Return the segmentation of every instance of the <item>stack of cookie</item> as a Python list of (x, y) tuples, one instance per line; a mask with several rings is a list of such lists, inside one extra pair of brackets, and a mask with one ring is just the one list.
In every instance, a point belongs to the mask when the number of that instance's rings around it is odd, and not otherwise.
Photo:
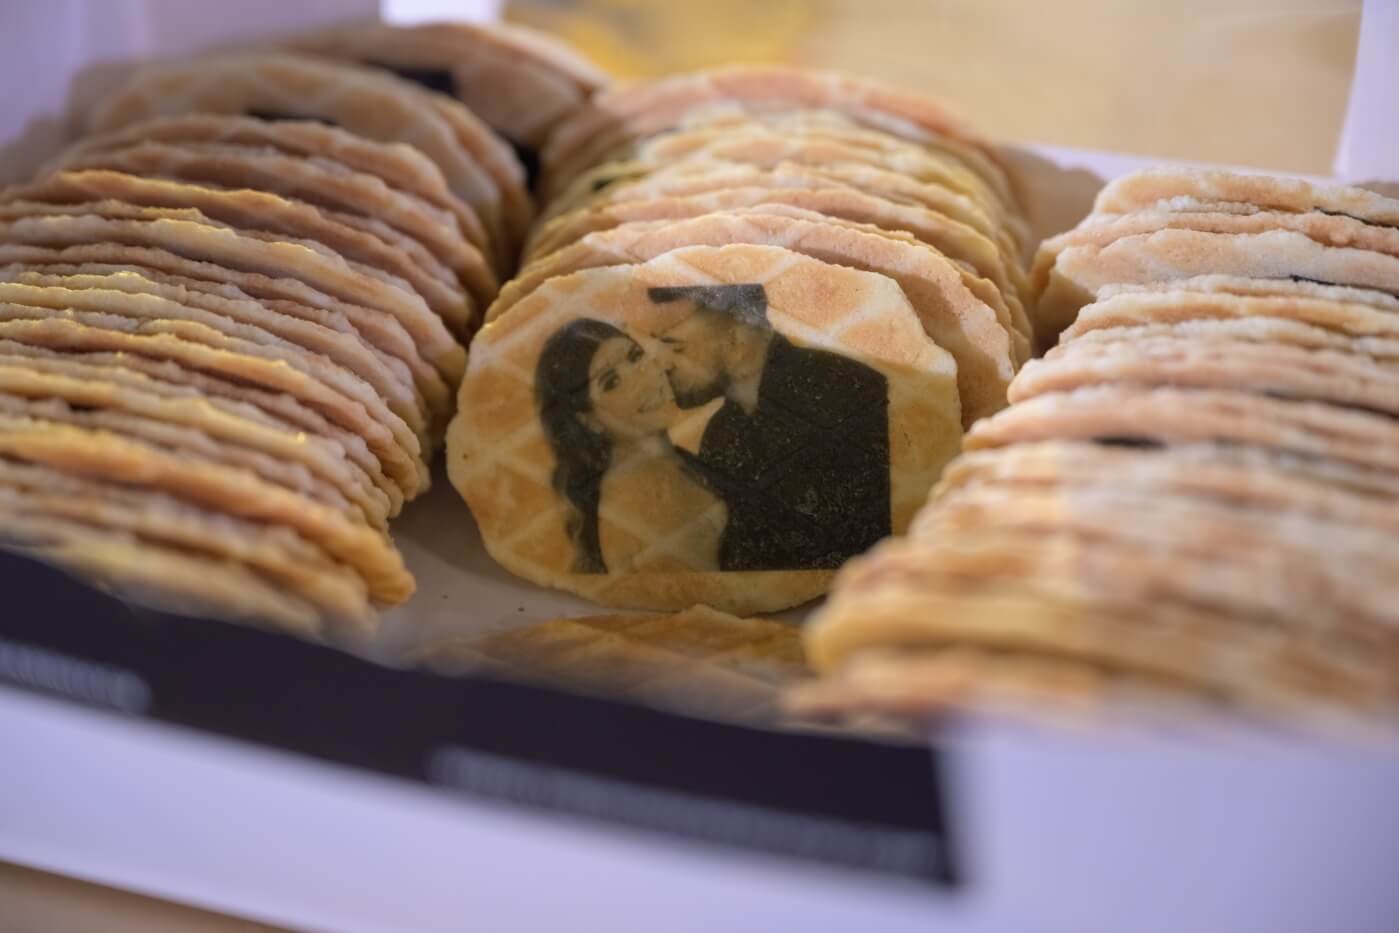
[[(307, 635), (369, 631), (379, 607), (406, 600), (415, 584), (387, 533), (388, 520), (429, 485), (429, 465), (451, 417), (470, 339), (513, 264), (533, 211), (522, 167), (508, 144), (466, 106), (378, 69), (285, 53), (248, 53), (161, 64), (141, 72), (86, 115), (88, 135), (33, 180), (0, 193), (0, 496), (4, 544), (90, 575), (120, 593), (173, 610), (276, 623)], [(392, 46), (391, 29), (371, 33)]]
[(406, 79), (457, 98), (511, 144), (532, 181), (537, 171), (539, 151), (553, 128), (574, 113), (609, 80), (596, 66), (567, 46), (540, 33), (502, 23), (487, 25), (450, 22), (394, 27), (375, 23), (340, 26), (291, 37), (284, 45), (300, 51), (387, 69)]
[(1075, 230), (1044, 243), (1035, 267), (1041, 340), (1063, 335), (1046, 357), (1028, 364), (1011, 387), (1009, 409), (977, 425), (905, 541), (891, 542), (843, 573), (833, 599), (808, 630), (811, 658), (834, 678), (796, 697), (807, 709), (926, 711), (944, 704), (1002, 694), (1083, 699), (1129, 684), (1161, 694), (1227, 701), (1254, 708), (1392, 714), (1399, 696), (1399, 368), (1399, 203), (1362, 190), (1213, 172), (1154, 171), (1123, 178), (1102, 191), (1094, 213)]
[(527, 243), (524, 268), (486, 312), (448, 440), (449, 473), (476, 516), (492, 555), (514, 573), (613, 606), (666, 611), (703, 603), (741, 614), (783, 609), (820, 595), (841, 562), (904, 528), (960, 442), (963, 428), (1003, 407), (1010, 379), (1029, 354), (1028, 282), (1019, 260), (1027, 228), (996, 151), (931, 100), (870, 82), (791, 68), (732, 68), (604, 92), (554, 131), (542, 153), (543, 213)]

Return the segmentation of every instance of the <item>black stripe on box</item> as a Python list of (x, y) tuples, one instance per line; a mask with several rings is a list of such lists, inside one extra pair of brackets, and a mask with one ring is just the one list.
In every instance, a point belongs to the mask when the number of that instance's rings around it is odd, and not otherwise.
[(0, 552), (0, 681), (107, 710), (187, 727), (494, 800), (710, 842), (924, 880), (946, 888), (957, 881), (946, 811), (945, 783), (937, 749), (807, 733), (775, 732), (677, 716), (637, 706), (503, 682), (383, 667), (342, 652), (262, 630), (136, 610), (45, 565)]

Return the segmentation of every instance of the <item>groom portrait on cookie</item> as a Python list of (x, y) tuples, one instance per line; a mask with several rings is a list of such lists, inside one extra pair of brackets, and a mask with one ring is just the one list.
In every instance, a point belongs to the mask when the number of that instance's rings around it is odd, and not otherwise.
[(655, 303), (687, 302), (691, 312), (653, 337), (678, 406), (689, 411), (718, 404), (698, 436), (677, 438), (677, 452), (696, 477), (728, 506), (728, 520), (721, 536), (718, 561), (720, 570), (832, 569), (891, 533), (887, 380), (881, 373), (861, 363), (829, 351), (799, 347), (773, 329), (767, 318), (767, 298), (762, 284), (650, 288), (647, 296)]

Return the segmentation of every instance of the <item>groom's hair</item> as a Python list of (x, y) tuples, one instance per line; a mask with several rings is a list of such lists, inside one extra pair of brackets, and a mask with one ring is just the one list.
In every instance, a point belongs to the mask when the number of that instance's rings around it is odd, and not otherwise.
[(685, 286), (655, 287), (648, 289), (648, 298), (656, 304), (666, 303), (679, 299), (688, 299), (698, 307), (710, 312), (721, 313), (742, 323), (761, 328), (767, 328), (767, 301), (764, 287), (760, 284), (737, 284), (731, 285)]

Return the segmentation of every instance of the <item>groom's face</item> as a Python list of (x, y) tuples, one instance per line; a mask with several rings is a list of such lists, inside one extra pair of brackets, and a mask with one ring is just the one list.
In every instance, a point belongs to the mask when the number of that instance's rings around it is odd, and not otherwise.
[(727, 313), (701, 307), (688, 300), (683, 300), (684, 313), (676, 316), (668, 327), (654, 334), (665, 369), (679, 406), (688, 408), (703, 404), (723, 394), (728, 378), (726, 362), (728, 347), (739, 324)]

